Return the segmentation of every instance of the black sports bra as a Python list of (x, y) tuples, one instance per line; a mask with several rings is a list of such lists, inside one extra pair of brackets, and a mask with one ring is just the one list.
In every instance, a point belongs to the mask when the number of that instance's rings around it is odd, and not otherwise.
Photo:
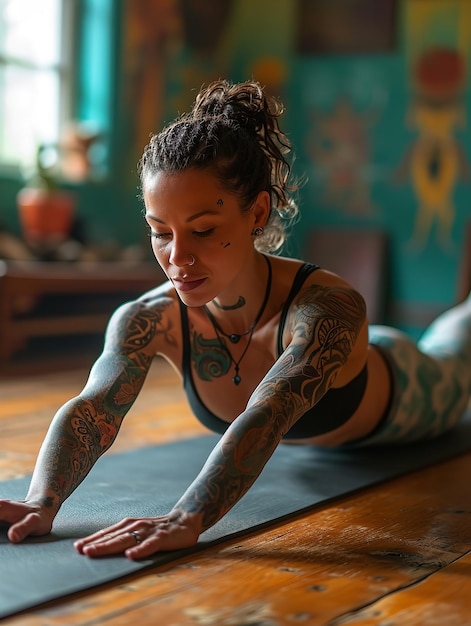
[[(307, 438), (317, 436), (331, 431), (339, 427), (348, 421), (358, 407), (363, 397), (367, 382), (367, 366), (351, 381), (341, 388), (332, 388), (308, 411), (297, 421), (285, 435), (283, 439)], [(213, 431), (222, 434), (226, 431), (230, 424), (215, 415), (204, 405), (196, 389), (192, 374), (188, 318), (187, 307), (179, 300), (180, 305), (183, 343), (183, 359), (182, 363), (183, 385), (188, 401), (193, 412), (200, 422)], [(283, 331), (290, 305), (309, 275), (320, 267), (306, 262), (299, 269), (294, 279), (293, 284), (282, 311), (278, 331), (277, 344), (278, 358), (284, 350), (282, 342)]]

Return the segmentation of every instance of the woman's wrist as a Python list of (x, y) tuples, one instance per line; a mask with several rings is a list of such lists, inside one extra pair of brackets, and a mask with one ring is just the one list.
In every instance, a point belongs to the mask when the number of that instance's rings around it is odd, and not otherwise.
[(195, 537), (195, 542), (204, 529), (202, 526), (202, 521), (203, 517), (201, 513), (197, 512), (188, 512), (177, 505), (170, 511), (168, 516), (169, 522), (183, 527), (191, 531)]
[(30, 505), (39, 507), (53, 519), (57, 514), (62, 504), (59, 500), (56, 494), (36, 494), (33, 492), (29, 492), (24, 501), (25, 503)]

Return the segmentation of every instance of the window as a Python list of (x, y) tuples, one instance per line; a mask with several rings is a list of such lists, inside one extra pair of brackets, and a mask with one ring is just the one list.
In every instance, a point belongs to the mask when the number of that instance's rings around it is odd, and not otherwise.
[(58, 142), (61, 124), (70, 117), (71, 99), (70, 67), (72, 55), (71, 36), (72, 10), (75, 3), (70, 0), (0, 0), (0, 165), (18, 168), (30, 165), (34, 162), (38, 145)]

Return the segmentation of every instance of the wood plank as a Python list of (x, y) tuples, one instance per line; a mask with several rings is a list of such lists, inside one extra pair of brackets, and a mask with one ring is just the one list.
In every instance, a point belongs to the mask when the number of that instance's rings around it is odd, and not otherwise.
[(388, 624), (407, 624), (411, 626), (460, 626), (464, 624), (471, 624), (471, 611), (469, 598), (471, 586), (471, 552), (468, 553), (433, 575), (417, 583), (389, 595), (363, 610), (355, 612), (340, 622), (347, 625), (375, 626), (379, 623)]
[(157, 263), (129, 264), (117, 262), (101, 263), (86, 262), (74, 264), (54, 262), (0, 261), (0, 281), (7, 286), (9, 293), (13, 294), (78, 293), (119, 293), (123, 291), (130, 290), (137, 293), (162, 283), (165, 278), (164, 274)]
[[(3, 621), (1, 626), (124, 625), (134, 624), (153, 626), (157, 623), (179, 626), (280, 626), (298, 624), (360, 624), (382, 626), (426, 624), (455, 625), (471, 623), (471, 599), (466, 592), (470, 569), (471, 534), (469, 488), (471, 453), (346, 497), (269, 529), (217, 545), (201, 553), (26, 612)], [(9, 434), (1, 448), (19, 472), (30, 472), (39, 441), (55, 407), (81, 387), (85, 372), (35, 380), (0, 383), (0, 399), (4, 393), (7, 407), (0, 402), (0, 430)], [(167, 364), (158, 360), (132, 412), (125, 421), (114, 451), (207, 432), (191, 415), (178, 378)], [(0, 467), (0, 478), (8, 477), (8, 466)], [(423, 616), (436, 621), (417, 621)]]

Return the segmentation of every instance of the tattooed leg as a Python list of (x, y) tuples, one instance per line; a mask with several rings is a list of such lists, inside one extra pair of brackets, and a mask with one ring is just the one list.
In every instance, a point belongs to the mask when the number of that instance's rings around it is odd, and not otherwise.
[(427, 328), (422, 337), (418, 343), (419, 348), (424, 352), (441, 360), (445, 360), (449, 358), (459, 360), (464, 368), (470, 368), (471, 364), (471, 295), (467, 300), (442, 314)]
[(393, 396), (388, 416), (373, 435), (351, 445), (375, 445), (383, 443), (406, 442), (437, 436), (452, 428), (462, 417), (468, 405), (471, 391), (471, 301), (452, 309), (438, 318), (427, 330), (417, 345), (405, 334), (391, 328), (378, 326), (370, 326), (370, 343), (378, 347), (389, 364), (393, 380)]

